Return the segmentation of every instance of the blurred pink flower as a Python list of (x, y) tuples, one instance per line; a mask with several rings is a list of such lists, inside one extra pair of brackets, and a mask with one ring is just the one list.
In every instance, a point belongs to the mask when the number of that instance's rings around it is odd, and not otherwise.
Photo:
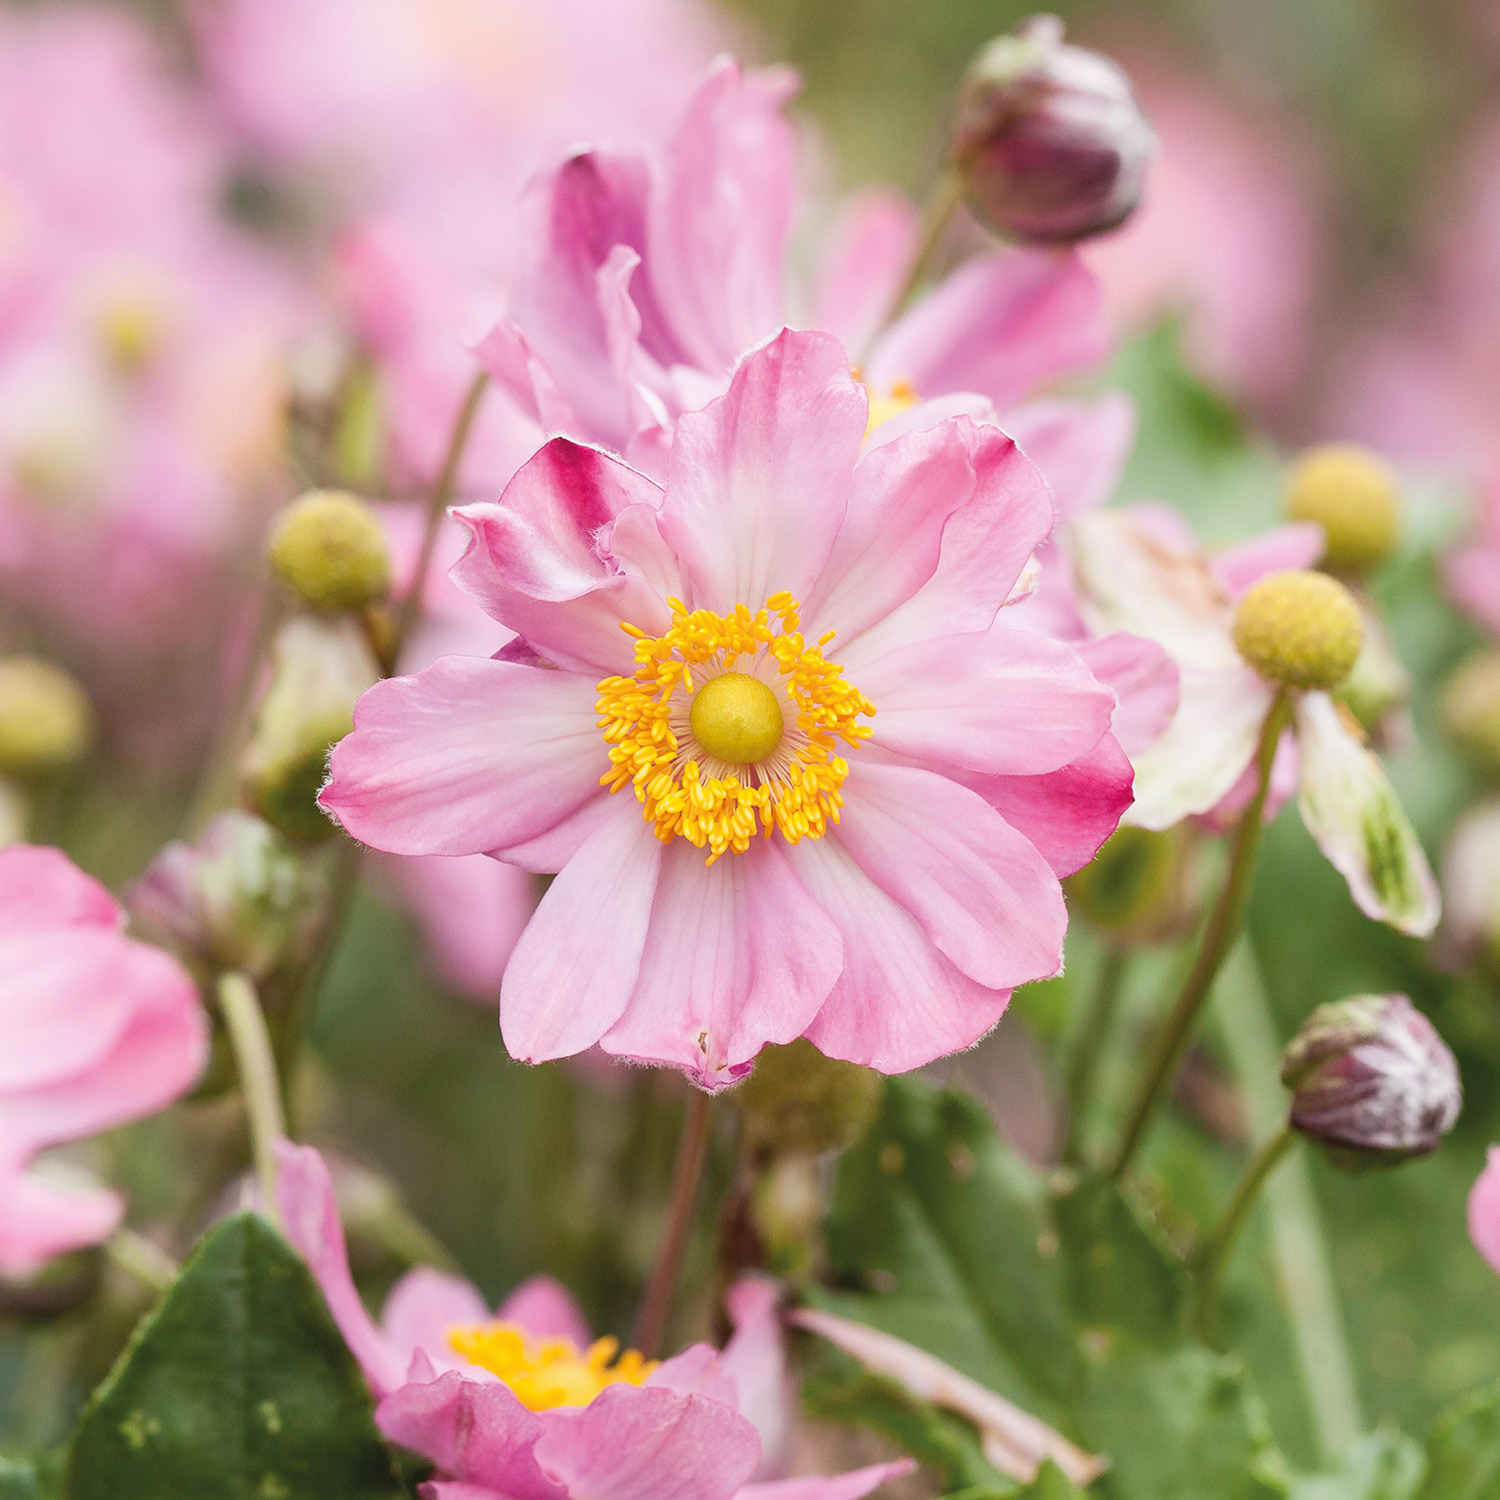
[(555, 439), (517, 475), (500, 502), (458, 512), (474, 538), (455, 578), (520, 637), (493, 661), (447, 657), (417, 675), (377, 685), (359, 704), (355, 732), (335, 749), (324, 805), (357, 839), (403, 855), (494, 853), (524, 868), (559, 873), (513, 954), (501, 993), (502, 1031), (513, 1056), (537, 1062), (601, 1043), (607, 1052), (682, 1067), (710, 1088), (743, 1076), (763, 1044), (807, 1035), (827, 1053), (898, 1072), (970, 1044), (997, 1022), (1014, 985), (1057, 972), (1066, 917), (1058, 880), (1090, 859), (1129, 801), (1130, 767), (1109, 729), (1114, 699), (1066, 645), (996, 623), (1019, 573), (1052, 524), (1042, 477), (998, 428), (956, 417), (860, 455), (869, 413), (842, 347), (828, 335), (785, 332), (743, 360), (724, 396), (678, 421), (665, 489), (603, 452)]
[(1160, 144), (1141, 207), (1121, 231), (1090, 244), (1084, 257), (1102, 282), (1111, 314), (1126, 327), (1139, 327), (1174, 309), (1185, 313), (1187, 352), (1204, 374), (1241, 398), (1264, 405), (1285, 394), (1303, 361), (1326, 237), (1309, 173), (1307, 145), (1283, 122), (1237, 108), (1223, 93), (1156, 56), (1131, 59), (1131, 75)]
[(1475, 1247), (1494, 1270), (1500, 1275), (1500, 1145), (1488, 1148), (1486, 1164), (1470, 1191), (1467, 1208), (1469, 1233)]
[[(435, 1500), (504, 1500), (517, 1495), (563, 1500), (570, 1496), (649, 1500), (668, 1494), (691, 1500), (860, 1500), (884, 1482), (912, 1470), (908, 1459), (832, 1477), (749, 1483), (778, 1471), (792, 1402), (774, 1281), (746, 1277), (731, 1288), (726, 1302), (736, 1331), (721, 1354), (702, 1343), (653, 1368), (627, 1353), (613, 1369), (615, 1340), (594, 1341), (576, 1304), (561, 1284), (541, 1275), (521, 1284), (494, 1314), (471, 1283), (423, 1267), (410, 1271), (392, 1289), (377, 1327), (365, 1310), (351, 1277), (331, 1179), (317, 1151), (282, 1143), (277, 1198), (288, 1236), (318, 1280), (336, 1322), (379, 1399), (377, 1419), (388, 1437), (435, 1462), (440, 1476), (423, 1490)], [(510, 1379), (460, 1352), (461, 1345), (482, 1358), (490, 1343), (505, 1349), (519, 1368)]]
[(38, 1151), (96, 1134), (159, 1110), (191, 1088), (205, 1062), (208, 1032), (195, 986), (179, 964), (163, 951), (122, 936), (123, 915), (111, 896), (56, 849), (20, 844), (0, 851), (0, 1103), (0, 1274), (27, 1275), (53, 1255), (102, 1241), (116, 1228), (125, 1206), (114, 1191), (72, 1187), (30, 1167)]
[(1500, 638), (1500, 475), (1486, 487), (1481, 499), (1477, 530), (1473, 537), (1443, 560), (1442, 575), (1448, 593), (1453, 601), (1494, 637)]

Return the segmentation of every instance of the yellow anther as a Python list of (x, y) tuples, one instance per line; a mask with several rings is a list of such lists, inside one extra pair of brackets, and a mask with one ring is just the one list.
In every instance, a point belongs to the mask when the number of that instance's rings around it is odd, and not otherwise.
[(1233, 625), (1233, 641), (1241, 656), (1269, 682), (1301, 690), (1331, 689), (1347, 678), (1360, 652), (1364, 623), (1356, 601), (1345, 586), (1324, 574), (1299, 569), (1272, 574), (1253, 585), (1239, 602)]
[(477, 1325), (455, 1327), (448, 1332), (449, 1346), (464, 1359), (496, 1375), (508, 1385), (525, 1406), (535, 1411), (586, 1406), (610, 1385), (624, 1383), (639, 1385), (657, 1368), (658, 1362), (648, 1361), (636, 1350), (628, 1350), (615, 1359), (620, 1344), (612, 1337), (601, 1338), (582, 1351), (568, 1338), (536, 1338), (514, 1324), (498, 1321)]

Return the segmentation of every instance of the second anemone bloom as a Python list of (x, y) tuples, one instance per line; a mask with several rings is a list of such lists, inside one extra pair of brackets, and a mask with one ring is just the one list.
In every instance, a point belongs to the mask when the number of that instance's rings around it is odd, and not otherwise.
[(519, 639), (494, 659), (450, 658), (372, 688), (358, 706), (355, 731), (336, 748), (322, 805), (360, 841), (399, 854), (489, 854), (556, 878), (513, 954), (501, 991), (501, 1029), (512, 1056), (537, 1062), (589, 1048), (682, 1068), (707, 1088), (735, 1081), (765, 1044), (806, 1036), (827, 1053), (895, 1073), (972, 1044), (999, 1020), (1014, 986), (1058, 973), (1067, 918), (1058, 879), (1088, 861), (1131, 801), (1131, 766), (1108, 730), (1114, 699), (1068, 645), (1006, 626), (1003, 608), (1053, 515), (1041, 475), (1000, 430), (959, 416), (860, 455), (869, 411), (841, 345), (826, 334), (784, 332), (744, 358), (724, 396), (679, 422), (663, 487), (601, 451), (556, 439), (522, 469), (499, 501), (458, 511), (473, 540), (453, 576)]

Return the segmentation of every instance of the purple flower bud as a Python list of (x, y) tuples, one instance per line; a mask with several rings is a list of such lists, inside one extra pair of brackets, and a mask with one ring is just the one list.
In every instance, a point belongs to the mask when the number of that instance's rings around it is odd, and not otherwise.
[(1456, 1060), (1432, 1024), (1403, 994), (1357, 996), (1320, 1006), (1308, 1017), (1284, 1052), (1281, 1077), (1293, 1095), (1289, 1121), (1296, 1130), (1332, 1148), (1333, 1163), (1355, 1171), (1371, 1165), (1390, 1165), (1433, 1151), (1457, 1120), (1463, 1098)]
[(300, 962), (316, 937), (326, 912), (327, 880), (315, 862), (300, 857), (272, 827), (251, 814), (231, 810), (215, 817), (195, 843), (173, 842), (162, 849), (130, 891), (127, 900), (133, 919), (150, 935), (213, 971), (240, 970), (259, 983), (283, 965)]
[(1137, 206), (1157, 140), (1139, 107), (1126, 74), (1107, 57), (1064, 43), (1061, 21), (1046, 15), (1032, 18), (1014, 34), (997, 38), (980, 53), (965, 76), (956, 109), (951, 149), (968, 207), (978, 220), (997, 234), (1029, 242), (1068, 243), (1103, 233), (1120, 225)]

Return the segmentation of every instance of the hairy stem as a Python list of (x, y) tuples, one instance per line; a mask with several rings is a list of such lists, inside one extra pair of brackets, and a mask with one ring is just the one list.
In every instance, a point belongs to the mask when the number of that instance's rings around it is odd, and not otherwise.
[(1224, 885), (1204, 931), (1200, 947), (1172, 1008), (1154, 1040), (1128, 1118), (1128, 1122), (1110, 1170), (1110, 1179), (1118, 1181), (1127, 1171), (1155, 1111), (1174, 1074), (1192, 1030), (1221, 967), (1241, 930), (1262, 829), (1262, 823), (1278, 741), (1291, 713), (1285, 692), (1277, 695), (1262, 726), (1256, 756), (1257, 788), (1236, 829)]
[(155, 1296), (170, 1288), (179, 1268), (170, 1256), (153, 1242), (123, 1225), (105, 1242), (104, 1248), (108, 1259)]
[(286, 1135), (286, 1126), (275, 1057), (263, 1012), (253, 983), (240, 972), (223, 973), (218, 982), (218, 999), (237, 1066), (240, 1089), (247, 1113), (254, 1166), (262, 1200), (262, 1211), (277, 1223), (275, 1142)]

